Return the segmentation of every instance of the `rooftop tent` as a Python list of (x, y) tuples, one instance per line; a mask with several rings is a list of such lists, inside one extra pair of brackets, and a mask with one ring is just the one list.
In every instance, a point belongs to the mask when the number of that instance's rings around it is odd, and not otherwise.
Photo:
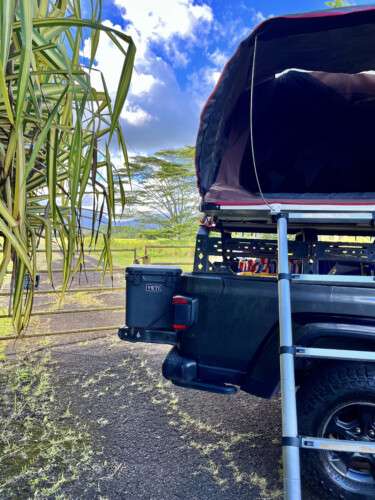
[(226, 66), (214, 91), (203, 109), (197, 141), (196, 156), (198, 183), (204, 202), (220, 205), (257, 205), (265, 203), (259, 191), (268, 202), (304, 204), (322, 204), (375, 205), (375, 49), (375, 6), (362, 6), (268, 19), (259, 26), (240, 46)]

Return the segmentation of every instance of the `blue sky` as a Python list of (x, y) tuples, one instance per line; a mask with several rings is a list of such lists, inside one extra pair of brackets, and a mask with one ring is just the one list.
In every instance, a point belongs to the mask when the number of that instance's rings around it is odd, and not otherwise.
[[(113, 25), (132, 36), (137, 46), (135, 71), (127, 104), (122, 114), (122, 119), (129, 151), (133, 153), (153, 152), (162, 149), (194, 144), (202, 106), (215, 84), (226, 61), (234, 51), (240, 41), (248, 35), (255, 25), (270, 16), (325, 8), (324, 1), (318, 0), (297, 1), (293, 0), (280, 1), (244, 0), (103, 0), (103, 19), (106, 24)], [(112, 95), (116, 92), (121, 64), (117, 63), (118, 52), (105, 37), (101, 39), (96, 62), (97, 68), (103, 72)], [(86, 41), (83, 53), (89, 54), (89, 41)], [(355, 2), (363, 5), (367, 0)]]

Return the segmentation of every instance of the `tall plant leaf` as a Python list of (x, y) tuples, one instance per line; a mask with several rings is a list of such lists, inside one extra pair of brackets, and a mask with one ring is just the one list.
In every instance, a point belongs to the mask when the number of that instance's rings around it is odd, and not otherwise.
[[(16, 331), (20, 332), (26, 327), (32, 309), (35, 279), (39, 264), (36, 255), (39, 245), (44, 248), (49, 278), (52, 282), (52, 253), (54, 248), (60, 248), (64, 255), (63, 289), (67, 289), (74, 274), (84, 267), (84, 227), (82, 215), (86, 192), (90, 191), (94, 204), (93, 223), (91, 228), (92, 240), (97, 241), (99, 234), (104, 233), (103, 270), (112, 270), (112, 261), (110, 253), (111, 224), (116, 212), (116, 193), (120, 193), (122, 209), (126, 200), (120, 176), (115, 173), (110, 154), (112, 138), (115, 134), (124, 156), (124, 164), (128, 165), (125, 141), (118, 121), (128, 92), (136, 48), (130, 36), (101, 23), (102, 0), (91, 1), (92, 11), (87, 20), (81, 18), (82, 8), (80, 0), (4, 0), (0, 5), (0, 233), (3, 241), (3, 252), (0, 264), (0, 286), (5, 282), (4, 278), (11, 264), (13, 266), (14, 286), (12, 305), (13, 321)], [(103, 74), (103, 90), (94, 88), (90, 79), (90, 73), (82, 63), (80, 51), (85, 37), (92, 42), (89, 66), (93, 65), (101, 37), (109, 37), (123, 62), (120, 84), (112, 105)], [(105, 211), (109, 224), (102, 224)], [(24, 283), (27, 278), (31, 285), (25, 290)]]

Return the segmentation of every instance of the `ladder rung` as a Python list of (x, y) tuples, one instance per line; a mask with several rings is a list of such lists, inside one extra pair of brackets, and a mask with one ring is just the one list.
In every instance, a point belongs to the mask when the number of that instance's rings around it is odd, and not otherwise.
[(292, 281), (300, 283), (304, 282), (309, 283), (313, 282), (318, 283), (325, 283), (329, 284), (333, 283), (344, 284), (366, 284), (375, 285), (375, 276), (367, 276), (345, 275), (334, 275), (306, 274), (292, 274), (291, 277)]
[(373, 221), (374, 219), (373, 213), (369, 212), (319, 212), (315, 213), (307, 212), (288, 212), (288, 220), (291, 222), (304, 222), (321, 223), (319, 222), (328, 223), (367, 223)]
[(323, 450), (328, 451), (345, 452), (360, 453), (371, 454), (375, 454), (375, 442), (369, 441), (358, 441), (340, 440), (323, 438), (307, 437), (301, 437), (301, 448), (318, 450), (319, 451)]
[(295, 353), (296, 357), (307, 358), (331, 359), (342, 360), (369, 361), (375, 361), (375, 352), (367, 351), (347, 350), (327, 348), (301, 347), (297, 346), (295, 348)]

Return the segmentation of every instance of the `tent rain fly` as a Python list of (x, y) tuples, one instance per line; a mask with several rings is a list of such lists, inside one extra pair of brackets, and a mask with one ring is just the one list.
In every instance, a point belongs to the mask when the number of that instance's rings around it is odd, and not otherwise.
[[(216, 87), (202, 112), (200, 129), (198, 134), (196, 159), (198, 182), (201, 195), (205, 204), (244, 206), (278, 203), (298, 205), (335, 205), (375, 207), (375, 141), (374, 137), (375, 101), (375, 7), (352, 7), (308, 14), (269, 19), (261, 25), (243, 42), (226, 66)], [(250, 114), (251, 90), (253, 106)]]

